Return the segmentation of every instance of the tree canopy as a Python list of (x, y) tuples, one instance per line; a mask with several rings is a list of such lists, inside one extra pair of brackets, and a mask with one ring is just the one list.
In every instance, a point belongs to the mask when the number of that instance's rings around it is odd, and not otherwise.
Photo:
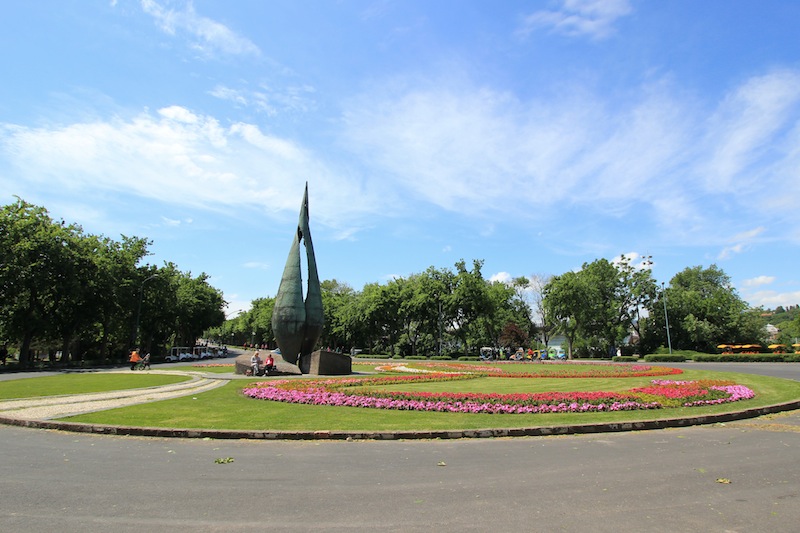
[(72, 358), (88, 358), (111, 361), (125, 359), (128, 350), (141, 344), (142, 349), (159, 353), (170, 343), (182, 342), (192, 346), (204, 329), (223, 323), (224, 302), (221, 292), (209, 285), (207, 274), (194, 277), (169, 263), (160, 268), (140, 264), (148, 254), (149, 240), (121, 235), (119, 242), (103, 236), (86, 234), (80, 226), (52, 219), (45, 208), (18, 199), (15, 203), (3, 206), (0, 214), (0, 341), (17, 345), (21, 365), (30, 367), (35, 355), (45, 353), (53, 363), (60, 351), (60, 362), (67, 363)]

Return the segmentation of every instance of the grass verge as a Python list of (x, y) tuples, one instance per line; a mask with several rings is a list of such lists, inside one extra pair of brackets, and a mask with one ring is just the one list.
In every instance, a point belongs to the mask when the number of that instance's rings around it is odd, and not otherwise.
[(150, 374), (145, 372), (125, 374), (120, 374), (99, 372), (95, 373), (67, 374), (62, 375), (4, 381), (0, 387), (0, 400), (14, 399), (114, 391), (166, 385), (187, 381), (190, 377), (180, 375)]

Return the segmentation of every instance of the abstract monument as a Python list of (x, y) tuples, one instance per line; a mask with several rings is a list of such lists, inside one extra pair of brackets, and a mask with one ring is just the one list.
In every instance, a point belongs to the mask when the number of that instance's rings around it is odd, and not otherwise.
[[(345, 355), (326, 351), (316, 351), (312, 352), (323, 330), (324, 318), (321, 291), (309, 225), (308, 185), (306, 185), (298, 223), (276, 297), (272, 320), (272, 329), (283, 359), (289, 363), (297, 365), (302, 373), (309, 374), (343, 375), (351, 372), (351, 358)], [(305, 246), (308, 272), (307, 294), (304, 300), (301, 267), (300, 242)]]

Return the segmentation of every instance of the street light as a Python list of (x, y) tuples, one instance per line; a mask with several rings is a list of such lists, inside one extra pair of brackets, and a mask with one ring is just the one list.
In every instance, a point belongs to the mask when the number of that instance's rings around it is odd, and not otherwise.
[(670, 356), (672, 354), (672, 350), (670, 334), (668, 318), (666, 301), (665, 284), (666, 283), (662, 282), (662, 294), (664, 306), (666, 331), (668, 343), (669, 352)]
[(138, 335), (140, 322), (141, 308), (142, 304), (143, 296), (144, 285), (149, 281), (159, 276), (158, 274), (154, 274), (142, 281), (140, 288), (135, 327), (134, 334), (134, 339), (135, 348), (139, 349)]

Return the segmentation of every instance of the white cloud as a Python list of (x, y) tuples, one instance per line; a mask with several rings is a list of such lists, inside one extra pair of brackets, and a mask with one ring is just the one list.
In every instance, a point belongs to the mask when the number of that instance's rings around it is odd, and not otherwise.
[(757, 291), (755, 292), (743, 295), (744, 299), (753, 307), (763, 307), (767, 309), (773, 309), (778, 306), (787, 306), (800, 304), (800, 291), (787, 292), (767, 291)]
[(246, 207), (261, 207), (268, 216), (281, 216), (281, 211), (296, 212), (298, 207), (296, 199), (307, 179), (317, 201), (311, 206), (316, 220), (342, 231), (353, 233), (352, 222), (374, 212), (390, 213), (391, 209), (378, 200), (391, 197), (361, 183), (357, 175), (339, 173), (297, 143), (266, 134), (253, 124), (237, 123), (225, 128), (213, 117), (198, 114), (177, 105), (160, 109), (156, 114), (142, 113), (129, 119), (116, 117), (107, 121), (82, 122), (59, 126), (35, 128), (0, 123), (0, 155), (15, 167), (14, 174), (19, 181), (78, 194), (82, 192), (113, 191), (161, 201), (177, 206), (223, 210)]
[[(486, 86), (478, 86), (454, 71), (436, 80), (393, 80), (360, 94), (349, 103), (343, 116), (345, 146), (375, 175), (379, 175), (412, 198), (448, 210), (494, 220), (496, 214), (519, 221), (552, 217), (555, 209), (565, 218), (573, 208), (601, 220), (643, 217), (643, 224), (656, 223), (662, 230), (658, 237), (668, 243), (726, 245), (720, 259), (744, 251), (758, 232), (770, 231), (772, 238), (784, 238), (795, 224), (780, 224), (781, 218), (789, 219), (791, 210), (767, 213), (769, 205), (800, 191), (800, 149), (794, 141), (800, 140), (800, 110), (788, 104), (800, 95), (793, 81), (800, 71), (753, 77), (734, 88), (715, 105), (702, 104), (668, 81), (647, 84), (617, 100), (581, 91), (564, 90), (556, 102), (533, 97), (526, 99)], [(782, 103), (759, 118), (759, 134), (747, 142), (732, 141), (728, 127), (746, 122), (751, 112), (729, 105), (742, 94), (774, 94)], [(727, 186), (719, 188), (719, 179), (706, 179), (706, 173), (723, 169)], [(742, 232), (740, 240), (731, 242), (730, 232)], [(783, 147), (764, 154), (762, 146)], [(728, 160), (747, 161), (747, 165), (724, 163)], [(751, 186), (759, 181), (769, 187)]]
[(614, 23), (620, 18), (630, 14), (632, 10), (629, 0), (562, 0), (558, 9), (537, 11), (525, 17), (522, 26), (518, 29), (517, 34), (524, 37), (539, 28), (550, 28), (553, 32), (571, 36), (588, 36), (594, 39), (605, 39), (615, 32)]
[(260, 55), (260, 50), (252, 41), (236, 33), (226, 26), (209, 18), (201, 16), (197, 14), (191, 1), (187, 2), (183, 9), (176, 9), (168, 8), (154, 0), (141, 0), (142, 10), (154, 18), (159, 28), (166, 33), (173, 36), (185, 33), (192, 39), (191, 46), (204, 54), (211, 55), (219, 52), (232, 55)]
[(612, 259), (611, 263), (619, 267), (623, 262), (623, 260), (637, 270), (652, 270), (654, 263), (652, 256), (643, 256), (636, 252), (628, 252)]
[(728, 190), (732, 188), (747, 191), (764, 186), (760, 174), (743, 172), (750, 165), (772, 149), (777, 134), (789, 124), (797, 121), (797, 108), (800, 103), (800, 71), (780, 70), (748, 80), (729, 94), (709, 120), (707, 144), (708, 162), (701, 168), (708, 187), (717, 190)]
[(743, 286), (748, 287), (755, 287), (770, 284), (775, 281), (776, 278), (773, 276), (767, 276), (763, 275), (754, 278), (748, 279), (743, 281)]
[(489, 280), (491, 282), (501, 282), (507, 284), (511, 282), (513, 278), (508, 272), (498, 272), (490, 277)]

